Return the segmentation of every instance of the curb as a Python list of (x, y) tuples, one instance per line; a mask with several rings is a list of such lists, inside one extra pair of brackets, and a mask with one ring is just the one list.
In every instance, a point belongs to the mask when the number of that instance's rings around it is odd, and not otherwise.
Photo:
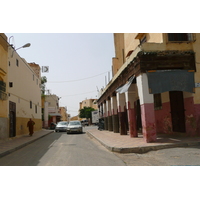
[(106, 144), (96, 137), (91, 133), (87, 131), (86, 133), (89, 137), (94, 138), (106, 148), (112, 152), (123, 153), (136, 153), (141, 154), (146, 153), (150, 151), (155, 151), (157, 150), (170, 148), (183, 147), (195, 146), (200, 145), (200, 142), (182, 142), (174, 144), (154, 145), (156, 146), (142, 146), (126, 148), (120, 147), (112, 147)]
[(50, 132), (44, 135), (40, 136), (39, 137), (32, 140), (24, 143), (18, 146), (8, 150), (4, 152), (0, 153), (0, 158), (5, 156), (11, 153), (24, 147), (27, 146), (27, 145), (32, 143), (38, 140), (39, 139), (44, 137), (52, 133), (53, 131)]

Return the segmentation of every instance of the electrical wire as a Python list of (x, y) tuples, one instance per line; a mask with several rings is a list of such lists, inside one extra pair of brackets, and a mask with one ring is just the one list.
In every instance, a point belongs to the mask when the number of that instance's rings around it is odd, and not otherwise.
[(106, 72), (96, 75), (89, 77), (81, 79), (76, 80), (62, 81), (48, 81), (48, 83), (58, 83), (69, 82), (73, 82), (80, 81), (92, 78), (99, 76), (108, 72), (109, 72), (111, 71), (106, 71)]
[(97, 92), (96, 89), (95, 91), (91, 91), (89, 92), (76, 94), (63, 96), (62, 97), (75, 96), (85, 94), (96, 92)]

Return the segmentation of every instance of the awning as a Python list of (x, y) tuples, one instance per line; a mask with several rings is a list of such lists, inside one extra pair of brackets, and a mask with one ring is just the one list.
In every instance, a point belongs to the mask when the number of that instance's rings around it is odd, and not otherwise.
[(194, 93), (195, 84), (194, 79), (194, 71), (191, 72), (186, 70), (158, 70), (154, 72), (147, 72), (148, 79), (149, 89), (150, 94), (154, 94), (161, 93), (169, 91), (184, 91), (192, 93)]
[(127, 92), (135, 77), (136, 76), (132, 76), (125, 85), (122, 86), (116, 89), (116, 92), (121, 94)]

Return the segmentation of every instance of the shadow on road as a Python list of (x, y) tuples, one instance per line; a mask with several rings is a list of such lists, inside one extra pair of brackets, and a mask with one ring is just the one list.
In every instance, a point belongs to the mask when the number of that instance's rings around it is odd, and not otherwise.
[(66, 134), (66, 132), (52, 132), (52, 133), (44, 137), (39, 139), (28, 145), (5, 156), (1, 158), (0, 159), (0, 166), (36, 166), (39, 164), (40, 160), (52, 146), (52, 144), (58, 140), (63, 134)]

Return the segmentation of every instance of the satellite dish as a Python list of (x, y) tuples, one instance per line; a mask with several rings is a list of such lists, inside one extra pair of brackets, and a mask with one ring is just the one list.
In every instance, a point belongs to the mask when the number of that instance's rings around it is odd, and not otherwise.
[(45, 73), (49, 72), (49, 66), (43, 66), (42, 68), (42, 72)]

